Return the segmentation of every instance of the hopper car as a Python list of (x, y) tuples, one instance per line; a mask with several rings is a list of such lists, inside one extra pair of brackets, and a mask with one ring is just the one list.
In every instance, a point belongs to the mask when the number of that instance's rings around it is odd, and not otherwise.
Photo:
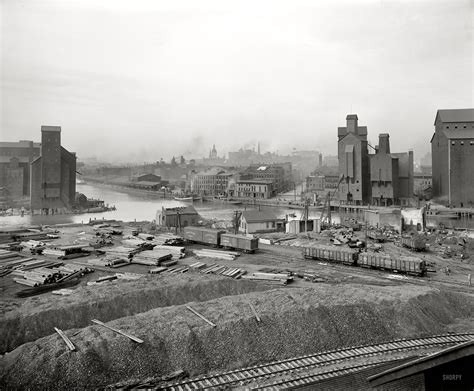
[(393, 256), (374, 252), (361, 252), (348, 248), (341, 248), (334, 246), (328, 246), (316, 245), (314, 246), (308, 246), (303, 248), (303, 256), (308, 259), (314, 259), (348, 265), (394, 272), (403, 273), (419, 276), (425, 275), (427, 271), (426, 262), (416, 257)]

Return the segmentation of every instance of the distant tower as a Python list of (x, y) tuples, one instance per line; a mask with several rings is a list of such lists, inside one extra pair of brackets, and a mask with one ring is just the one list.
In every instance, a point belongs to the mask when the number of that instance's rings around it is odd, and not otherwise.
[(217, 159), (218, 155), (217, 157), (217, 151), (214, 143), (211, 153), (210, 151), (210, 158), (213, 159)]
[(258, 155), (262, 154), (261, 153), (260, 148), (260, 143), (258, 140)]

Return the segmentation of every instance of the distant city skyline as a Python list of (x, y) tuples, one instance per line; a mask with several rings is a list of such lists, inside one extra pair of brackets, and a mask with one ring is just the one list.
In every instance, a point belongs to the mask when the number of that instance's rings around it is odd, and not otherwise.
[(292, 148), (320, 150), (325, 155), (337, 155), (337, 127), (344, 126), (346, 114), (357, 114), (361, 125), (368, 127), (368, 141), (375, 146), (379, 133), (390, 133), (392, 149), (397, 152), (413, 149), (417, 161), (429, 151), (437, 109), (474, 107), (472, 17), (472, 1), (348, 1), (242, 1), (235, 3), (214, 0), (165, 2), (141, 1), (44, 0), (30, 1), (5, 0), (0, 3), (2, 43), (1, 60), (1, 141), (37, 140), (41, 125), (62, 126), (62, 144), (78, 153), (78, 158), (96, 156), (102, 160), (131, 162), (154, 161), (182, 155), (204, 158), (215, 143), (219, 155), (261, 142), (262, 152), (278, 150), (280, 154), (292, 153)]

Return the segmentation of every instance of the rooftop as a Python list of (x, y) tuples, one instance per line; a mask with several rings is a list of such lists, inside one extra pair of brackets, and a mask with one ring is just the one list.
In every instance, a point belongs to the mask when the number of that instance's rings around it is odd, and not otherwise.
[(61, 127), (59, 126), (48, 126), (42, 125), (41, 127), (41, 131), (52, 131), (61, 132)]
[(248, 210), (250, 211), (246, 211), (242, 212), (242, 218), (246, 218), (245, 219), (247, 223), (258, 222), (274, 221), (278, 219), (276, 215), (270, 211), (269, 211)]
[(445, 123), (468, 122), (474, 122), (474, 111), (473, 107), (468, 109), (444, 109), (438, 110), (435, 119), (435, 126), (439, 118), (441, 122)]

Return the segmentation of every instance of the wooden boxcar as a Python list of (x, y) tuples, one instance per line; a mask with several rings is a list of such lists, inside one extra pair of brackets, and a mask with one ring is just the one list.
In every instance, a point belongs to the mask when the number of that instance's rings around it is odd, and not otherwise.
[(189, 241), (199, 243), (206, 244), (214, 246), (220, 246), (220, 241), (221, 235), (226, 231), (200, 227), (189, 226), (184, 228), (183, 233), (184, 238)]
[(416, 257), (411, 257), (401, 256), (393, 257), (389, 255), (369, 252), (361, 252), (358, 257), (358, 265), (362, 267), (374, 268), (382, 270), (387, 270), (421, 276), (426, 273), (426, 262)]
[(424, 238), (419, 236), (414, 236), (416, 237), (402, 237), (401, 240), (401, 244), (405, 247), (409, 248), (414, 251), (424, 251), (426, 248), (426, 242)]
[(318, 245), (320, 246), (308, 247), (303, 247), (303, 254), (305, 258), (342, 263), (342, 264), (355, 265), (357, 262), (357, 251), (347, 248), (341, 248), (333, 246), (328, 246)]
[(246, 252), (251, 252), (251, 253), (255, 252), (258, 248), (258, 238), (248, 237), (244, 235), (234, 234), (221, 234), (221, 240), (220, 244), (224, 247), (242, 250)]

